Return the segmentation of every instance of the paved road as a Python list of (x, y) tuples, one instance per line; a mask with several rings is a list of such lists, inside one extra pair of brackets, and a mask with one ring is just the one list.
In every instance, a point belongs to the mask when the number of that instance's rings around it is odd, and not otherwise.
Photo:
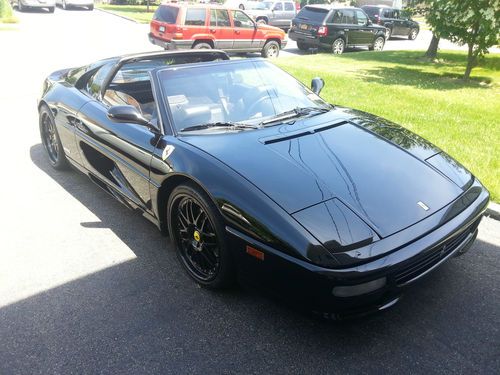
[(56, 10), (54, 15), (38, 13), (21, 14), (22, 25), (18, 31), (0, 31), (1, 60), (0, 105), (1, 120), (0, 165), (3, 177), (0, 192), (2, 199), (0, 262), (0, 374), (64, 374), (79, 373), (148, 374), (277, 373), (281, 374), (372, 373), (403, 373), (498, 374), (500, 369), (500, 271), (500, 223), (489, 219), (483, 220), (478, 240), (469, 253), (451, 261), (412, 290), (391, 310), (364, 320), (339, 325), (313, 320), (257, 293), (240, 288), (224, 293), (215, 293), (196, 287), (180, 269), (167, 239), (143, 218), (127, 210), (76, 172), (56, 172), (49, 167), (40, 143), (37, 128), (36, 100), (43, 77), (56, 68), (81, 64), (100, 57), (151, 49), (139, 27), (103, 13)]

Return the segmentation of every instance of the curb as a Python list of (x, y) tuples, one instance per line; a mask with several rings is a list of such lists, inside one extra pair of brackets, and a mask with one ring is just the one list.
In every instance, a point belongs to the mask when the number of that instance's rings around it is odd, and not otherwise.
[(141, 23), (131, 18), (115, 13), (111, 11), (106, 10), (96, 7), (94, 9), (111, 15), (122, 18), (123, 19), (133, 22), (137, 24), (141, 24)]
[(488, 216), (493, 219), (498, 220), (500, 221), (500, 204), (494, 203), (495, 202), (490, 202), (485, 212), (485, 215)]

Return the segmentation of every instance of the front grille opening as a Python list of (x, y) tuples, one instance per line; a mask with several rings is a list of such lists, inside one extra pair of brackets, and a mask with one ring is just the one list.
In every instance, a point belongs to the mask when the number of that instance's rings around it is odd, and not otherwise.
[(440, 245), (427, 252), (422, 256), (415, 260), (395, 274), (395, 279), (396, 285), (401, 286), (414, 279), (434, 266), (451, 253), (466, 239), (468, 235), (476, 230), (480, 222), (480, 218), (467, 228), (467, 229)]

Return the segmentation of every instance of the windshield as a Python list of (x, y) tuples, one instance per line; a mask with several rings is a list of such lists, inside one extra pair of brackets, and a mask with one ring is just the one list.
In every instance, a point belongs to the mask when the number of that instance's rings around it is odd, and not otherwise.
[(266, 120), (288, 111), (306, 107), (329, 109), (330, 105), (289, 75), (269, 62), (257, 60), (234, 60), (228, 62), (195, 66), (189, 66), (160, 70), (159, 76), (164, 96), (171, 112), (177, 131), (198, 125), (220, 123), (229, 123), (259, 124)]
[(271, 9), (274, 3), (272, 2), (263, 2), (259, 4), (262, 4), (262, 9)]

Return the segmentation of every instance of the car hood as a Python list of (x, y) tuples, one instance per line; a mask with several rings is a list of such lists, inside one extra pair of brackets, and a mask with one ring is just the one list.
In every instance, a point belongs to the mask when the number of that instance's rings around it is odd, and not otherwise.
[[(414, 134), (393, 124), (381, 122), (357, 112), (346, 110), (337, 110), (326, 114), (299, 121), (292, 125), (280, 125), (260, 130), (198, 136), (181, 137), (183, 140), (207, 152), (242, 175), (298, 220), (303, 216), (300, 212), (323, 202), (340, 202), (367, 224), (381, 237), (386, 237), (428, 217), (458, 197), (463, 191), (466, 182), (472, 178), (470, 174), (449, 157), (441, 157), (432, 164), (424, 160), (440, 154), (440, 150)], [(445, 173), (461, 168), (455, 179), (448, 177)]]
[(277, 31), (284, 34), (285, 36), (285, 33), (280, 28), (269, 25), (261, 24), (257, 24), (258, 29), (266, 31)]

